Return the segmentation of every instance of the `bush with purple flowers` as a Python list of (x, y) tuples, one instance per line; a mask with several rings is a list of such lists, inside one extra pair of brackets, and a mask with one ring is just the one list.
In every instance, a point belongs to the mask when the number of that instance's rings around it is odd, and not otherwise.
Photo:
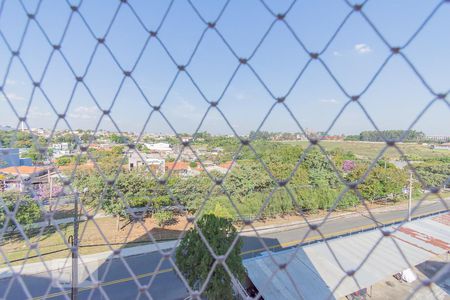
[(343, 162), (342, 169), (345, 173), (351, 172), (356, 166), (355, 162), (351, 160), (346, 160)]
[(52, 187), (51, 192), (49, 186), (45, 184), (40, 184), (35, 191), (35, 198), (40, 199), (46, 199), (50, 198), (50, 194), (53, 197), (58, 197), (62, 195), (64, 191), (64, 189), (62, 186), (55, 184)]

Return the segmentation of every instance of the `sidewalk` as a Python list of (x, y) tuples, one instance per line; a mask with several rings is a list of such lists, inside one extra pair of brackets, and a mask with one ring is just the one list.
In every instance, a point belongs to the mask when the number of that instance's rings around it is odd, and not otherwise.
[[(0, 269), (0, 280), (7, 278), (12, 277), (14, 273), (19, 273), (22, 275), (35, 275), (39, 274), (46, 275), (52, 274), (52, 276), (58, 278), (67, 269), (71, 270), (72, 262), (70, 255), (67, 258), (57, 259), (46, 261), (14, 266), (11, 268), (8, 267)], [(160, 250), (165, 250), (173, 248), (176, 245), (177, 241), (167, 241), (156, 244), (151, 244), (121, 249), (120, 252), (120, 256), (125, 257), (158, 251), (158, 246)], [(91, 269), (88, 265), (93, 263), (94, 266), (99, 266), (107, 260), (119, 257), (119, 254), (112, 251), (108, 251), (99, 253), (79, 256), (78, 269), (82, 270), (86, 268)]]

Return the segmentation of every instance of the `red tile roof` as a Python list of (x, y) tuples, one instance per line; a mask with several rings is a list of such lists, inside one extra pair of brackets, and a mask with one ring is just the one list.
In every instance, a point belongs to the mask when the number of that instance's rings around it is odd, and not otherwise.
[(20, 175), (18, 174), (25, 175), (29, 175), (42, 171), (47, 170), (50, 168), (48, 167), (26, 166), (19, 166), (17, 167), (9, 167), (0, 169), (0, 173), (10, 174), (15, 175)]
[(188, 163), (186, 162), (178, 161), (176, 162), (167, 162), (165, 163), (165, 167), (167, 170), (171, 170), (173, 169), (175, 171), (183, 170), (187, 170), (190, 168)]

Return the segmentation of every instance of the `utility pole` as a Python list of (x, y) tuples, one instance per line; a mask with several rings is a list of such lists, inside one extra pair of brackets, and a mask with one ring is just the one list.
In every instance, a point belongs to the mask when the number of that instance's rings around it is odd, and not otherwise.
[(411, 221), (411, 214), (412, 198), (412, 186), (413, 176), (412, 171), (410, 171), (409, 188), (409, 192), (408, 209), (408, 221)]
[(71, 298), (72, 300), (76, 300), (77, 299), (78, 291), (78, 202), (79, 196), (78, 191), (76, 194), (75, 192), (74, 213), (74, 229), (72, 243), (72, 276), (71, 285), (72, 283), (71, 290)]
[(52, 188), (53, 190), (53, 182), (52, 177), (50, 173), (50, 167), (48, 170), (48, 174), (49, 190), (49, 200), (51, 201), (53, 197)]

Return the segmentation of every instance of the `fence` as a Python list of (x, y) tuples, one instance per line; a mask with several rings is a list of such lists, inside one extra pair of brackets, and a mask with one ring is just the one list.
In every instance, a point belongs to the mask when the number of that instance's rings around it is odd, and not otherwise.
[[(54, 196), (50, 207), (23, 195), (38, 196), (33, 184), (47, 179), (34, 174), (39, 167), (11, 166), (1, 179), (4, 185), (15, 183), (23, 192), (19, 198), (0, 197), (1, 212), (0, 251), (1, 257), (0, 298), (118, 298), (143, 297), (153, 299), (222, 297), (209, 290), (219, 273), (231, 280), (235, 297), (270, 299), (269, 287), (279, 288), (282, 277), (296, 299), (308, 298), (289, 266), (305, 246), (319, 241), (325, 245), (344, 276), (326, 292), (331, 299), (349, 277), (361, 289), (357, 276), (384, 239), (391, 239), (394, 250), (410, 269), (414, 266), (394, 235), (408, 224), (408, 215), (402, 215), (394, 222), (384, 220), (359, 190), (373, 171), (390, 151), (403, 158), (418, 187), (426, 190), (410, 210), (413, 217), (448, 211), (448, 204), (441, 193), (450, 180), (448, 170), (443, 170), (438, 184), (431, 186), (416, 169), (402, 142), (431, 111), (438, 118), (449, 116), (448, 74), (439, 72), (435, 63), (426, 76), (407, 51), (417, 43), (448, 44), (444, 32), (431, 32), (432, 37), (425, 42), (419, 39), (439, 14), (449, 14), (450, 2), (444, 0), (418, 4), (404, 3), (397, 12), (413, 11), (418, 20), (405, 22), (413, 27), (404, 43), (391, 42), (394, 30), (404, 19), (380, 21), (380, 13), (374, 18), (371, 11), (393, 13), (380, 2), (366, 0), (358, 4), (348, 0), (321, 3), (307, 16), (307, 5), (302, 1), (272, 3), (268, 1), (207, 3), (192, 1), (168, 1), (158, 5), (127, 0), (105, 2), (0, 0), (0, 120), (16, 127), (2, 126), (3, 136), (0, 142), (4, 156), (9, 155), (7, 148), (28, 148), (28, 155), (54, 171), (66, 194), (76, 199), (71, 208), (63, 212), (57, 210), (66, 196)], [(343, 120), (355, 121), (345, 115), (357, 108), (360, 118), (376, 131), (383, 141), (365, 169), (355, 180), (349, 180), (323, 142)], [(421, 104), (404, 102), (377, 112), (389, 114), (410, 120), (397, 139), (385, 138), (383, 125), (369, 112), (378, 105), (365, 100), (394, 61), (402, 63), (409, 80), (384, 87), (388, 94), (399, 99), (406, 90), (420, 87)], [(331, 202), (317, 208), (324, 214), (313, 222), (292, 182), (315, 150), (336, 178), (329, 181), (337, 192)], [(289, 245), (293, 250), (286, 262), (280, 262), (276, 253), (284, 243), (274, 244), (261, 232), (256, 225), (267, 213), (275, 196), (280, 193), (301, 220), (303, 228)], [(239, 233), (229, 241), (230, 248), (219, 253), (199, 223), (214, 193), (220, 193), (220, 202), (235, 219), (238, 233), (250, 232), (254, 241), (245, 241), (243, 250), (239, 249)], [(259, 150), (260, 136), (271, 123), (276, 128), (289, 120), (292, 126), (289, 140), (304, 139), (301, 150), (286, 174), (281, 171), (287, 164), (269, 165)], [(230, 189), (228, 179), (244, 155), (252, 156), (269, 185), (254, 198), (259, 207), (250, 214), (235, 191)], [(185, 187), (183, 197), (194, 203), (186, 216), (179, 217), (186, 225), (162, 232), (150, 226), (144, 212), (160, 207), (187, 207), (172, 179), (197, 176), (208, 184)], [(194, 228), (203, 246), (213, 259), (209, 270), (197, 270), (206, 276), (193, 282), (176, 261), (175, 254), (189, 228)], [(331, 238), (350, 236), (357, 238), (364, 232), (376, 230), (380, 235), (363, 258), (351, 269), (335, 255)], [(230, 263), (235, 247), (241, 257), (259, 257), (263, 251), (274, 266), (268, 271), (265, 284), (244, 290), (252, 278), (243, 281)], [(344, 202), (359, 206), (370, 221), (360, 228), (344, 222), (346, 233), (326, 232)], [(161, 137), (147, 135), (161, 128), (171, 132), (163, 138), (179, 149), (167, 170), (155, 169), (150, 161), (162, 161), (153, 154), (171, 152), (174, 147), (152, 144), (150, 153), (144, 149), (149, 140), (157, 143)], [(435, 286), (448, 275), (450, 264), (445, 261), (433, 275), (413, 286), (405, 298), (419, 297), (423, 289), (438, 297)], [(357, 58), (375, 51), (366, 43), (358, 43), (348, 50), (334, 50), (355, 38), (356, 24), (367, 27), (365, 32), (378, 45), (376, 56), (363, 63)], [(300, 101), (302, 90), (323, 81), (323, 93), (334, 96), (317, 101), (334, 107), (330, 110)], [(210, 150), (197, 146), (206, 139), (212, 139), (205, 131), (219, 123), (229, 132), (226, 142)], [(228, 164), (211, 166), (205, 157), (219, 156), (230, 141), (234, 147)], [(98, 217), (101, 211), (132, 220), (121, 228), (118, 216), (114, 222)], [(124, 170), (132, 153), (146, 172)], [(143, 185), (126, 195), (122, 191), (122, 184), (132, 185), (133, 179)], [(425, 200), (436, 197), (436, 211), (422, 211)], [(418, 58), (423, 66), (435, 55), (424, 48)], [(158, 219), (162, 227), (173, 225), (166, 215), (162, 208)], [(73, 219), (69, 224), (57, 222), (57, 213)], [(303, 124), (317, 125), (316, 121), (323, 121), (317, 134)], [(449, 55), (437, 53), (435, 59), (444, 65)], [(144, 192), (143, 176), (151, 183), (151, 193)], [(446, 88), (427, 77), (444, 77)], [(53, 159), (54, 150), (61, 156), (73, 156), (63, 161)], [(73, 148), (63, 145), (62, 130)], [(448, 167), (448, 153), (439, 157)], [(307, 182), (308, 195), (313, 196), (314, 188)], [(413, 116), (408, 106), (421, 107)], [(30, 216), (30, 212), (34, 204), (39, 216)], [(189, 158), (196, 166), (181, 166)], [(373, 72), (367, 76), (364, 67), (369, 65)], [(350, 55), (344, 63), (332, 61)], [(354, 79), (362, 84), (349, 82), (342, 77)], [(52, 225), (29, 225), (44, 221)], [(176, 180), (181, 187), (189, 180)], [(319, 94), (319, 85), (309, 94)], [(116, 153), (109, 161), (106, 152)], [(399, 79), (387, 77), (388, 83)], [(105, 133), (104, 127), (115, 133)], [(239, 129), (250, 124), (252, 128)]]

